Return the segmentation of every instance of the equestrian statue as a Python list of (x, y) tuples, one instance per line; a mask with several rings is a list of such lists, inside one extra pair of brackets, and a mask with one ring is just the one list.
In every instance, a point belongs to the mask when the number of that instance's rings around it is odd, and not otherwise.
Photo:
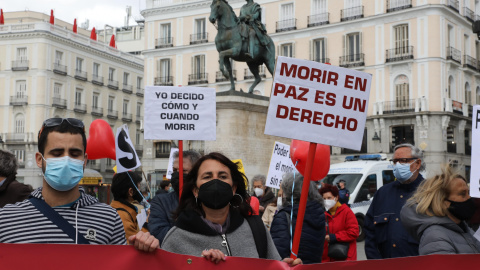
[(255, 87), (261, 80), (259, 73), (259, 66), (264, 64), (273, 76), (275, 63), (275, 46), (272, 40), (267, 34), (265, 27), (261, 22), (261, 10), (260, 5), (252, 0), (246, 0), (246, 4), (241, 7), (239, 19), (226, 0), (212, 0), (211, 11), (209, 19), (212, 24), (216, 24), (218, 31), (215, 39), (215, 43), (219, 56), (219, 66), (220, 70), (225, 77), (230, 80), (231, 86), (230, 90), (235, 90), (235, 84), (232, 72), (231, 59), (240, 62), (246, 62), (255, 79), (253, 83), (249, 89), (249, 93), (253, 93)]

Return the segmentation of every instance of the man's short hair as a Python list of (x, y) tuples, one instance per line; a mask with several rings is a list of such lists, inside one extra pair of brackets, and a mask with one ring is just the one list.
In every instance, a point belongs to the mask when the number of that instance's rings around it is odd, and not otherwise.
[(422, 150), (415, 146), (409, 143), (405, 143), (395, 146), (394, 151), (395, 151), (400, 148), (407, 147), (411, 149), (411, 154), (413, 158), (416, 158), (421, 160), (421, 166), (419, 170), (420, 171), (425, 171), (426, 167), (426, 163), (424, 161), (424, 155)]
[(119, 201), (128, 199), (128, 192), (131, 187), (136, 195), (136, 188), (132, 182), (132, 179), (136, 186), (142, 181), (141, 176), (134, 172), (126, 172), (118, 173), (114, 175), (112, 180), (111, 191), (115, 200)]
[(263, 187), (264, 186), (266, 185), (266, 179), (265, 175), (262, 175), (258, 174), (260, 175), (255, 175), (252, 179), (252, 183), (254, 183), (256, 181), (261, 181)]
[(161, 189), (165, 189), (165, 187), (167, 187), (171, 184), (170, 180), (163, 180), (160, 184)]
[[(189, 159), (192, 165), (192, 166), (201, 158), (201, 154), (198, 152), (194, 150), (185, 150), (187, 151), (183, 151), (183, 157), (184, 159), (187, 158)], [(179, 151), (175, 151), (177, 152), (174, 152), (174, 158), (179, 158)]]
[(54, 132), (76, 134), (80, 134), (82, 137), (82, 139), (84, 147), (84, 153), (86, 152), (87, 142), (85, 133), (83, 129), (78, 127), (75, 127), (69, 124), (68, 121), (63, 121), (60, 125), (52, 127), (44, 127), (38, 139), (38, 151), (43, 155), (44, 155), (45, 147), (47, 143), (47, 138), (49, 133)]
[(6, 150), (0, 150), (0, 176), (3, 177), (7, 177), (12, 175), (16, 175), (19, 166), (18, 163), (16, 156), (11, 152)]

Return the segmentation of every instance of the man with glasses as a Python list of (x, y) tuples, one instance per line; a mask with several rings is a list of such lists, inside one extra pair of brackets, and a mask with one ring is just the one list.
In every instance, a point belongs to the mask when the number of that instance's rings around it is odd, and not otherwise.
[[(43, 185), (32, 192), (30, 198), (14, 205), (8, 205), (0, 210), (0, 243), (53, 243), (76, 244), (109, 244), (114, 245), (125, 244), (126, 240), (122, 222), (116, 211), (108, 205), (99, 203), (97, 199), (87, 194), (78, 184), (82, 178), (87, 161), (85, 128), (82, 121), (74, 118), (51, 118), (44, 121), (38, 135), (38, 151), (35, 156), (37, 165), (41, 170), (43, 177)], [(142, 246), (142, 250), (150, 250), (150, 247)], [(149, 238), (149, 234), (143, 237)]]
[(400, 212), (403, 206), (424, 179), (419, 171), (424, 171), (426, 166), (423, 160), (423, 152), (417, 147), (407, 143), (396, 146), (393, 157), (391, 161), (396, 181), (383, 186), (376, 192), (366, 215), (365, 220), (364, 227), (366, 235), (365, 242), (365, 252), (368, 259), (381, 259), (412, 256), (418, 256), (418, 242), (411, 237), (403, 227), (400, 218)]

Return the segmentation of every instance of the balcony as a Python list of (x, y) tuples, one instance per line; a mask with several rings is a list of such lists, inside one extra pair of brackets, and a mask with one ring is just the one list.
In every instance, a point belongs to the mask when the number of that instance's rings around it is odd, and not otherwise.
[(107, 113), (107, 118), (112, 119), (118, 119), (118, 111), (112, 110), (108, 110)]
[(188, 85), (205, 84), (209, 83), (208, 82), (208, 73), (198, 73), (194, 74), (189, 74), (188, 79)]
[(384, 102), (383, 107), (383, 114), (395, 114), (404, 113), (415, 112), (415, 99), (398, 99), (400, 100), (392, 101), (388, 101)]
[(101, 76), (95, 75), (95, 73), (92, 77), (92, 83), (96, 85), (103, 86), (104, 84), (104, 78)]
[(119, 85), (118, 81), (110, 80), (109, 78), (108, 82), (107, 87), (114, 90), (118, 90), (119, 86)]
[(155, 153), (155, 158), (169, 158), (170, 154), (168, 151), (168, 153), (161, 150), (156, 150)]
[(330, 59), (328, 58), (320, 58), (319, 57), (311, 59), (311, 61), (314, 61), (320, 63), (330, 63)]
[(365, 17), (364, 16), (364, 6), (358, 6), (353, 8), (343, 9), (341, 11), (341, 22), (353, 20), (361, 18)]
[(461, 115), (463, 115), (463, 103), (458, 101), (452, 100), (452, 109), (453, 113)]
[(86, 104), (74, 104), (74, 111), (80, 113), (86, 113), (87, 109), (86, 108)]
[(63, 76), (67, 75), (67, 66), (62, 65), (58, 63), (54, 63), (53, 66), (54, 64), (53, 72), (60, 75), (65, 75)]
[(466, 55), (463, 56), (464, 61), (463, 62), (463, 66), (464, 68), (468, 68), (474, 71), (478, 71), (477, 70), (478, 63), (476, 59), (470, 56)]
[[(246, 68), (244, 71), (244, 80), (253, 79), (255, 78), (253, 74), (251, 72), (249, 68)], [(266, 78), (265, 67), (266, 66), (262, 65), (260, 66), (259, 67), (259, 74), (261, 78)]]
[[(224, 77), (223, 73), (221, 71), (217, 71), (216, 74), (216, 82), (227, 82), (227, 81), (229, 82), (230, 80)], [(233, 79), (236, 81), (237, 80), (236, 71), (237, 70), (232, 70)]]
[(458, 63), (459, 64), (461, 64), (461, 54), (460, 50), (458, 50), (452, 47), (447, 47), (447, 55), (446, 59), (449, 60), (451, 60)]
[(190, 37), (190, 45), (205, 43), (209, 42), (208, 41), (208, 33), (206, 32), (204, 32), (202, 33), (191, 34)]
[(387, 13), (393, 12), (410, 8), (412, 8), (412, 0), (387, 0)]
[(386, 62), (388, 63), (402, 61), (412, 59), (414, 58), (413, 53), (413, 46), (405, 46), (407, 47), (402, 47), (386, 50)]
[(133, 93), (133, 89), (132, 85), (124, 84), (123, 83), (122, 90), (122, 91), (128, 94), (132, 94)]
[(100, 108), (92, 106), (91, 115), (96, 116), (103, 116), (103, 108)]
[(283, 32), (297, 29), (296, 24), (297, 19), (293, 19), (295, 18), (291, 19), (288, 19), (276, 22), (276, 32)]
[(75, 74), (74, 78), (82, 81), (87, 81), (87, 72), (86, 72), (79, 70), (75, 70)]
[(4, 139), (5, 139), (5, 142), (10, 143), (21, 142), (25, 142), (29, 141), (29, 136), (31, 141), (32, 138), (33, 140), (33, 133), (8, 133), (4, 134), (6, 135)]
[(134, 121), (138, 124), (142, 123), (141, 122), (142, 116), (138, 114), (136, 116), (136, 121)]
[(157, 49), (162, 48), (173, 47), (173, 37), (169, 37), (165, 38), (162, 38), (156, 39), (155, 48)]
[(131, 113), (127, 113), (123, 112), (122, 115), (122, 121), (131, 122), (132, 120), (132, 115)]
[(67, 101), (64, 99), (62, 99), (58, 97), (53, 97), (52, 106), (53, 107), (55, 107), (61, 109), (66, 109), (67, 107)]
[(135, 144), (135, 150), (137, 153), (138, 154), (142, 153), (143, 151), (143, 145), (137, 144)]
[(343, 56), (340, 57), (340, 67), (344, 67), (347, 68), (364, 66), (365, 65), (364, 60), (364, 54), (362, 53), (360, 54), (355, 54)]
[(13, 106), (17, 106), (28, 105), (28, 96), (24, 95), (20, 95), (16, 96), (10, 96), (10, 105)]
[(475, 15), (473, 11), (466, 7), (464, 7), (464, 11), (463, 14), (466, 19), (472, 23), (474, 22), (474, 19)]
[(139, 88), (137, 87), (136, 91), (136, 95), (140, 97), (143, 97), (144, 95), (144, 90), (143, 88)]
[(308, 23), (307, 27), (311, 27), (318, 26), (322, 25), (329, 24), (329, 13), (327, 12), (325, 13), (317, 14), (309, 16), (308, 17)]
[(24, 60), (20, 60), (12, 61), (12, 71), (27, 71), (29, 68), (29, 60), (23, 59)]
[(154, 85), (157, 86), (173, 86), (173, 76), (167, 76), (165, 77), (155, 77), (154, 80)]
[(459, 1), (457, 0), (447, 0), (447, 6), (457, 12), (459, 12)]

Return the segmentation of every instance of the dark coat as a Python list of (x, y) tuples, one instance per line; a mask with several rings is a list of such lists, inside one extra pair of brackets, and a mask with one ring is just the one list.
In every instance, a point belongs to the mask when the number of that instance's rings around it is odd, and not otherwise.
[(350, 196), (350, 193), (348, 189), (344, 188), (345, 189), (339, 189), (339, 202), (342, 204), (348, 204)]
[(168, 192), (166, 190), (162, 189), (158, 189), (155, 194), (156, 195), (163, 194), (167, 194)]
[(171, 193), (157, 195), (152, 199), (148, 225), (148, 229), (151, 234), (155, 237), (162, 243), (163, 240), (168, 231), (174, 226), (174, 222), (172, 214), (178, 206), (179, 202), (179, 198), (176, 192), (169, 192)]
[[(309, 201), (307, 204), (299, 247), (298, 258), (301, 258), (304, 264), (320, 263), (321, 262), (325, 236), (325, 217), (323, 205), (315, 201)], [(290, 218), (291, 206), (289, 205), (283, 208), (275, 215), (271, 226), (270, 233), (281, 257), (284, 258), (290, 257), (290, 242), (292, 238), (290, 236), (290, 228), (287, 216)], [(292, 233), (294, 234), (299, 204), (295, 204), (294, 209), (292, 223)]]
[[(274, 194), (271, 189), (272, 188), (266, 187), (264, 195), (260, 197), (254, 196), (258, 198), (260, 206), (264, 207), (265, 208), (271, 203), (272, 203), (277, 200), (276, 199)], [(260, 211), (260, 215), (261, 217), (264, 211)]]
[(13, 204), (17, 202), (20, 202), (28, 198), (30, 194), (33, 190), (30, 186), (17, 182), (15, 175), (13, 175), (6, 178), (4, 183), (0, 187), (0, 208), (3, 208), (7, 204)]
[(415, 191), (424, 178), (419, 174), (417, 178), (412, 183), (406, 184), (401, 184), (397, 181), (393, 182), (381, 187), (376, 193), (366, 215), (364, 223), (364, 228), (366, 236), (365, 243), (365, 252), (368, 259), (381, 259), (412, 256), (419, 256), (419, 242), (407, 233), (400, 219), (400, 213), (402, 208)]

